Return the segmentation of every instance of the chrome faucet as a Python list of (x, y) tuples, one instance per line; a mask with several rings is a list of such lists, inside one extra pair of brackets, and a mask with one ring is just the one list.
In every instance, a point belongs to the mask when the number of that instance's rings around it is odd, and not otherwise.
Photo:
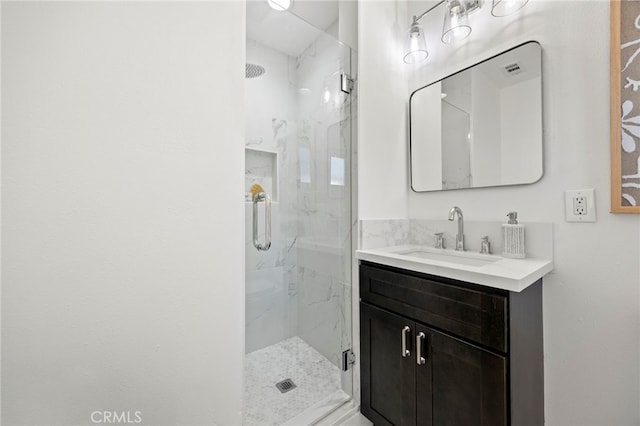
[(465, 251), (464, 244), (463, 219), (463, 215), (462, 211), (459, 207), (455, 206), (450, 209), (448, 220), (452, 222), (457, 214), (458, 222), (458, 232), (456, 236), (455, 251)]

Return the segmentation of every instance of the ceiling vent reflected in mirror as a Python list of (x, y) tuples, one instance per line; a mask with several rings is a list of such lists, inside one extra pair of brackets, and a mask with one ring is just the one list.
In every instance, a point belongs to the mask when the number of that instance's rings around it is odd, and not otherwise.
[(517, 63), (513, 63), (504, 67), (505, 70), (507, 74), (512, 76), (515, 75), (522, 73), (524, 71), (521, 66)]

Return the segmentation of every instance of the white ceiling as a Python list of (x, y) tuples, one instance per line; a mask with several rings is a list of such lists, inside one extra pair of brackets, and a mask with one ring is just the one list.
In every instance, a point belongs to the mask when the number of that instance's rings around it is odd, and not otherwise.
[(339, 8), (338, 4), (338, 0), (293, 0), (292, 6), (290, 11), (319, 29), (325, 30), (335, 23), (338, 19)]
[(333, 25), (338, 20), (338, 0), (292, 0), (292, 5), (288, 11), (280, 12), (269, 7), (266, 0), (247, 0), (247, 8), (246, 13), (247, 19), (246, 34), (247, 38), (255, 41), (291, 56), (297, 56), (316, 39), (320, 36), (321, 32)]

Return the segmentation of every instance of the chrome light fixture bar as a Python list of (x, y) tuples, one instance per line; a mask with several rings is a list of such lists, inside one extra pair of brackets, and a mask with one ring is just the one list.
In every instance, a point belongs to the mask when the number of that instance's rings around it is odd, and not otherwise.
[[(441, 39), (443, 43), (449, 44), (463, 39), (470, 35), (472, 29), (470, 24), (468, 14), (481, 8), (481, 0), (442, 0), (421, 14), (413, 17), (412, 23), (409, 29), (405, 47), (404, 62), (408, 64), (421, 62), (427, 59), (428, 55), (424, 30), (418, 21), (430, 12), (443, 4), (446, 4), (446, 8)], [(527, 0), (492, 0), (492, 15), (497, 17), (506, 16), (519, 10), (529, 1)]]

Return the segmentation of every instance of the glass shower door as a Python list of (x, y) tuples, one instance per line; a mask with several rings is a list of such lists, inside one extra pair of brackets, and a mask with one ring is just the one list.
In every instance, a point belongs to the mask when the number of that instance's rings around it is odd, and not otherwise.
[(442, 188), (447, 189), (468, 188), (472, 186), (471, 162), (470, 141), (471, 136), (470, 121), (470, 114), (462, 109), (442, 99), (441, 103), (442, 107), (442, 133), (443, 137), (442, 146)]
[[(341, 90), (341, 76), (350, 72), (350, 49), (327, 34), (312, 27), (292, 14), (259, 9), (263, 3), (248, 2), (247, 67), (245, 91), (246, 119), (245, 162), (246, 246), (246, 341), (244, 425), (311, 424), (351, 398), (352, 386), (351, 370), (343, 371), (342, 352), (351, 348), (351, 169), (352, 153), (351, 138), (350, 95)], [(274, 32), (275, 21), (279, 30), (287, 33), (287, 43), (278, 42)], [(260, 27), (269, 32), (268, 36), (259, 33)], [(271, 243), (268, 251), (264, 249), (269, 238)]]

